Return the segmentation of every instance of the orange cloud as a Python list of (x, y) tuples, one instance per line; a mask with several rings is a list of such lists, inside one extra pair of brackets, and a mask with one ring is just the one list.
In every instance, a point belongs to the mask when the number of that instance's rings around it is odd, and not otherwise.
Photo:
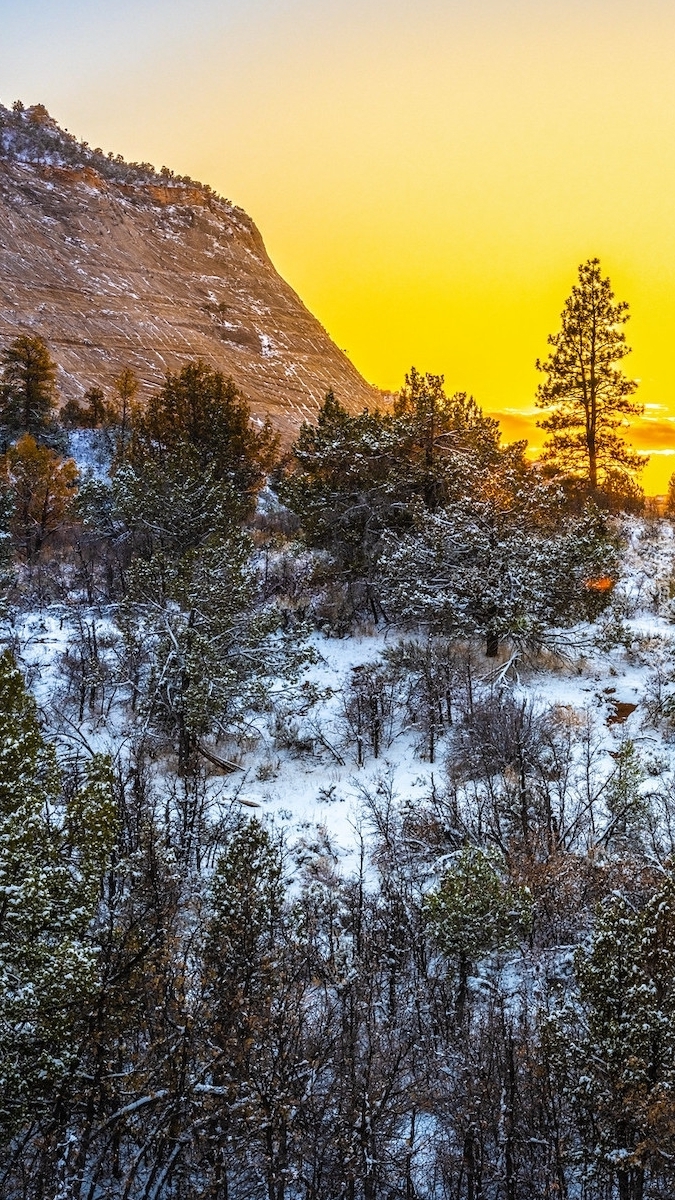
[(536, 417), (511, 410), (506, 411), (492, 411), (486, 414), (498, 420), (501, 428), (503, 440), (507, 442), (525, 439), (530, 443), (540, 445), (543, 439), (542, 431), (538, 430), (536, 426)]
[[(625, 431), (626, 440), (635, 450), (652, 457), (643, 472), (641, 481), (647, 494), (663, 494), (667, 490), (668, 482), (675, 469), (675, 418), (662, 415), (666, 410), (664, 406), (654, 404), (647, 407), (647, 415), (634, 421)], [(544, 443), (545, 433), (537, 427), (538, 411), (529, 409), (521, 412), (510, 408), (487, 413), (499, 421), (504, 442), (528, 439), (530, 455), (536, 457)], [(648, 414), (656, 410), (660, 415), (654, 418)]]
[(627, 432), (628, 439), (635, 448), (645, 452), (662, 451), (675, 453), (675, 417), (656, 418), (644, 417), (634, 423)]

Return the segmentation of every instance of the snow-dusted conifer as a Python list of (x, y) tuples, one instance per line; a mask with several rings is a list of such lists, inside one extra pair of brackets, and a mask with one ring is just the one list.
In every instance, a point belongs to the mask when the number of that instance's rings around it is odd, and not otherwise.
[(60, 801), (61, 783), (53, 748), (45, 742), (39, 729), (35, 705), (9, 652), (0, 656), (0, 1123), (6, 1136), (27, 1118), (34, 1119), (53, 1096), (55, 1088), (77, 1062), (77, 1041), (86, 1025), (86, 999), (96, 979), (96, 959), (89, 933), (97, 908), (100, 880), (114, 832), (114, 811), (108, 765), (102, 760), (94, 760), (85, 786), (76, 789), (65, 811)]
[(617, 1178), (620, 1200), (640, 1200), (649, 1184), (657, 1186), (661, 1169), (675, 1151), (675, 883), (671, 871), (640, 911), (625, 896), (615, 895), (605, 902), (589, 949), (577, 953), (578, 1000), (555, 1023), (558, 1057), (566, 1072), (566, 1091), (578, 1124), (585, 1163), (597, 1179)]
[(439, 945), (445, 955), (456, 962), (458, 974), (457, 1013), (459, 1020), (463, 1017), (470, 967), (478, 960), (492, 950), (511, 945), (530, 922), (530, 897), (526, 889), (514, 886), (508, 879), (504, 864), (499, 857), (477, 847), (467, 846), (461, 850), (442, 876), (438, 888), (426, 896), (426, 907), (430, 926)]
[[(488, 655), (496, 655), (502, 637), (520, 645), (539, 643), (546, 629), (592, 618), (607, 601), (616, 572), (617, 548), (601, 514), (591, 510), (577, 519), (563, 513), (556, 490), (540, 482), (521, 461), (505, 461), (499, 470), (492, 467), (474, 481), (474, 489), (453, 505), (431, 512), (419, 511), (413, 532), (403, 538), (388, 537), (379, 564), (383, 602), (390, 616), (409, 624), (421, 623), (431, 631), (464, 638), (485, 637)], [(603, 590), (593, 586), (599, 577), (607, 584)]]

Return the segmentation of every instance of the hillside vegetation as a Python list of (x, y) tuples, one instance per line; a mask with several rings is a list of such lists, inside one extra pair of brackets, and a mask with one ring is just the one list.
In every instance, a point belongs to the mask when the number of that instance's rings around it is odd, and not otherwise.
[(466, 393), (446, 394), (442, 377), (411, 371), (391, 407), (350, 412), (332, 392), (285, 453), (270, 422), (255, 420), (240, 386), (207, 363), (191, 359), (143, 399), (133, 369), (120, 363), (112, 383), (58, 405), (56, 366), (42, 337), (23, 333), (2, 350), (0, 505), (4, 647), (0, 665), (0, 1190), (6, 1200), (186, 1200), (195, 1196), (224, 1200), (542, 1200), (665, 1200), (675, 1188), (675, 782), (671, 765), (675, 720), (675, 542), (670, 518), (649, 511), (619, 431), (635, 388), (621, 373), (623, 314), (591, 261), (565, 313), (580, 326), (587, 287), (604, 303), (610, 337), (596, 349), (591, 382), (571, 367), (562, 333), (546, 365), (548, 452), (536, 465)]
[(210, 187), (193, 180), (187, 176), (177, 176), (166, 166), (157, 171), (151, 163), (126, 162), (122, 155), (104, 151), (99, 147), (91, 148), (87, 142), (79, 140), (56, 122), (42, 103), (26, 107), (18, 100), (11, 110), (0, 103), (0, 157), (17, 162), (77, 169), (91, 169), (105, 179), (118, 183), (129, 184), (173, 181), (174, 185), (185, 184), (201, 190), (207, 195), (216, 195)]

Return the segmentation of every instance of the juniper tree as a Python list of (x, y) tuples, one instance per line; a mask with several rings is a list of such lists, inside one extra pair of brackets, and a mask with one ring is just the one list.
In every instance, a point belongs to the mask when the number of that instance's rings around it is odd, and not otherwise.
[(146, 713), (146, 728), (168, 740), (176, 752), (182, 770), (192, 761), (196, 751), (203, 752), (202, 739), (232, 735), (241, 725), (246, 711), (252, 704), (265, 705), (270, 678), (281, 675), (291, 682), (312, 654), (296, 634), (281, 635), (279, 612), (261, 601), (252, 562), (250, 541), (239, 530), (175, 558), (158, 551), (148, 560), (136, 557), (128, 572), (129, 593), (121, 624), (131, 652), (140, 634), (148, 666), (139, 682), (141, 702)]
[(448, 398), (444, 389), (444, 376), (427, 373), (423, 375), (413, 366), (394, 402), (397, 429), (402, 438), (402, 456), (417, 468), (422, 492), (427, 508), (434, 509), (447, 495), (447, 482), (448, 465), (454, 465), (453, 456), (459, 455), (460, 460), (478, 459), (483, 462), (494, 461), (499, 454), (500, 432), (498, 420), (484, 416), (474, 398), (460, 392)]
[(462, 494), (473, 468), (494, 462), (499, 453), (499, 423), (484, 416), (475, 401), (462, 392), (450, 397), (445, 394), (442, 376), (422, 375), (413, 367), (395, 403), (393, 413), (367, 409), (354, 416), (328, 391), (315, 425), (305, 423), (293, 448), (293, 462), (279, 485), (283, 501), (300, 517), (306, 542), (329, 550), (346, 576), (370, 578), (386, 532), (398, 535), (410, 529), (417, 508), (435, 509)]
[(616, 303), (609, 279), (602, 277), (599, 259), (593, 258), (579, 266), (579, 282), (574, 286), (561, 315), (561, 329), (547, 340), (553, 348), (546, 360), (537, 360), (536, 367), (547, 377), (537, 390), (536, 404), (551, 411), (539, 424), (550, 436), (544, 447), (543, 459), (559, 472), (585, 481), (592, 492), (596, 492), (607, 477), (618, 471), (629, 476), (643, 467), (647, 459), (629, 449), (620, 431), (628, 416), (640, 414), (642, 407), (631, 399), (639, 384), (624, 375), (619, 365), (629, 352), (623, 327), (629, 318), (627, 302)]
[(430, 926), (443, 953), (457, 962), (458, 982), (456, 1009), (458, 1021), (463, 1019), (470, 967), (493, 949), (517, 943), (517, 930), (527, 928), (531, 918), (531, 900), (526, 889), (513, 886), (505, 876), (504, 867), (498, 855), (491, 855), (476, 847), (465, 846), (442, 875), (438, 889), (429, 893), (426, 899), (426, 909)]
[(282, 499), (300, 518), (306, 543), (330, 551), (340, 569), (350, 576), (369, 575), (385, 528), (401, 529), (409, 525), (409, 492), (400, 476), (404, 465), (398, 458), (399, 442), (389, 416), (367, 410), (352, 416), (330, 391), (326, 395), (315, 425), (304, 423), (293, 449), (293, 463), (282, 479), (279, 490)]
[(191, 448), (186, 446), (184, 452), (178, 451), (162, 464), (150, 459), (140, 468), (127, 464), (119, 468), (112, 483), (112, 499), (116, 515), (133, 535), (133, 549), (146, 559), (159, 550), (175, 558), (219, 538), (227, 537), (237, 529), (245, 511), (245, 502), (228, 481), (215, 478), (211, 465), (202, 472), (197, 471)]
[[(427, 630), (457, 638), (485, 637), (487, 656), (496, 657), (502, 637), (519, 646), (541, 644), (547, 629), (593, 618), (608, 601), (617, 567), (617, 546), (601, 514), (591, 510), (577, 519), (562, 521), (562, 498), (555, 488), (542, 482), (525, 463), (519, 444), (504, 452), (501, 462), (473, 475), (472, 488), (453, 505), (431, 512), (418, 510), (413, 531), (403, 537), (385, 537), (379, 568), (382, 599), (389, 616), (412, 626), (423, 623)], [(598, 578), (607, 583), (606, 591), (595, 587)]]

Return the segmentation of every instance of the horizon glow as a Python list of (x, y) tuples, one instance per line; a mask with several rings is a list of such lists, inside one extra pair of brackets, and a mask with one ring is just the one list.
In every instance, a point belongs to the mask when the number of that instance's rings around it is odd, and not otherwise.
[(671, 349), (675, 310), (675, 6), (662, 0), (570, 0), (564, 5), (544, 0), (322, 0), (148, 0), (93, 6), (74, 0), (1, 2), (0, 99), (43, 103), (60, 123), (93, 145), (202, 179), (246, 209), (257, 223), (276, 266), (369, 381), (386, 390), (398, 389), (409, 366), (445, 375), (447, 389), (472, 392), (485, 411), (501, 416), (505, 438), (528, 437), (534, 447), (541, 444), (534, 407), (536, 357), (543, 358), (580, 262), (597, 254), (618, 298), (630, 303), (628, 374), (642, 380), (637, 396), (647, 407), (630, 434), (634, 445), (654, 456), (643, 480), (647, 491), (664, 491), (675, 466), (675, 387)]

